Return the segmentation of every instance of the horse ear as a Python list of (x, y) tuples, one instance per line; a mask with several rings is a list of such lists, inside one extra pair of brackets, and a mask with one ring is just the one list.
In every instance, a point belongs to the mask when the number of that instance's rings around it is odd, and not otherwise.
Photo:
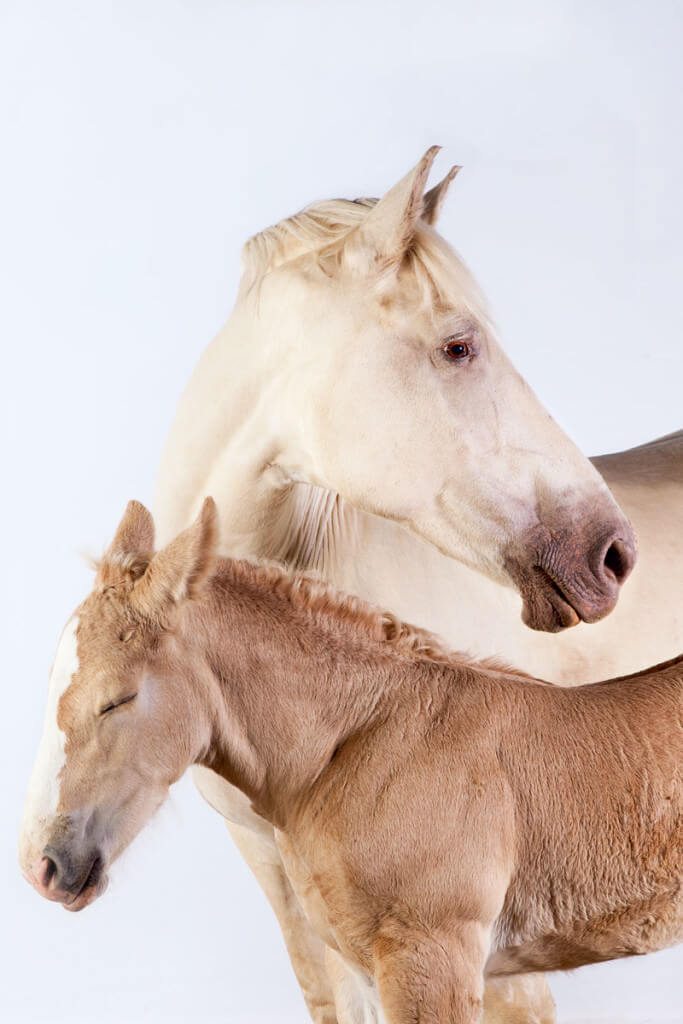
[(132, 499), (128, 504), (116, 531), (114, 538), (104, 555), (99, 567), (98, 576), (101, 583), (107, 583), (110, 578), (115, 577), (120, 578), (123, 572), (135, 577), (141, 575), (154, 550), (154, 523), (150, 513), (145, 506)]
[(424, 189), (431, 167), (440, 147), (432, 146), (415, 167), (377, 202), (359, 228), (352, 233), (344, 248), (344, 261), (355, 270), (367, 272), (377, 268), (382, 269), (400, 262), (411, 243), (418, 220), (422, 214)]
[(214, 561), (217, 542), (217, 510), (213, 498), (206, 498), (195, 522), (155, 555), (133, 591), (132, 600), (146, 616), (154, 618), (162, 617), (174, 606), (197, 595), (210, 572)]
[(425, 193), (423, 200), (422, 219), (431, 226), (435, 224), (439, 216), (444, 201), (448, 192), (451, 183), (461, 169), (460, 165), (454, 165), (442, 181)]

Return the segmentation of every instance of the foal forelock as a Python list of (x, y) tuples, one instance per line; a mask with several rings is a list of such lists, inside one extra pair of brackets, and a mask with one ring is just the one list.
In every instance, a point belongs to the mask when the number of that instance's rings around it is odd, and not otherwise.
[(66, 735), (60, 727), (58, 719), (60, 700), (71, 684), (79, 668), (77, 637), (79, 618), (76, 614), (67, 624), (61, 636), (49, 681), (47, 703), (43, 729), (34, 770), (31, 779), (26, 807), (26, 820), (37, 824), (51, 819), (58, 810), (60, 790), (60, 777), (66, 761)]
[[(372, 197), (353, 200), (336, 199), (316, 203), (253, 236), (245, 244), (242, 251), (243, 286), (248, 290), (258, 285), (269, 272), (306, 254), (317, 254), (321, 260), (339, 255), (350, 232), (362, 224), (378, 200)], [(423, 222), (418, 222), (404, 264), (413, 279), (424, 306), (453, 302), (454, 298), (469, 311), (488, 321), (486, 301), (471, 273), (449, 244), (432, 228)]]

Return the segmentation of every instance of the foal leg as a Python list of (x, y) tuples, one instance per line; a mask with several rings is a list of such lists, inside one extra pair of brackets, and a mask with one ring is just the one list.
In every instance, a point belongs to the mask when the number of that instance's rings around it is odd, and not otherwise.
[(555, 1003), (546, 978), (544, 974), (533, 973), (502, 978), (487, 979), (484, 993), (483, 1008), (483, 1024), (555, 1024), (556, 1018)]
[(382, 1024), (383, 1020), (378, 991), (373, 979), (367, 976), (359, 969), (354, 970), (336, 951), (328, 947), (326, 951), (327, 972), (333, 988), (338, 1024)]
[(236, 844), (266, 895), (278, 919), (293, 968), (314, 1024), (337, 1024), (332, 989), (327, 977), (324, 960), (324, 944), (306, 918), (286, 873), (271, 825), (254, 813), (247, 798), (238, 790), (212, 771), (196, 765), (192, 772), (194, 782), (203, 798), (223, 817)]
[(274, 837), (270, 840), (264, 837), (263, 832), (255, 833), (248, 828), (228, 821), (227, 825), (232, 837), (264, 892), (278, 919), (289, 957), (311, 1017), (315, 1024), (338, 1024), (332, 989), (327, 974), (325, 963), (325, 945), (310, 925), (293, 890), (284, 868)]
[(405, 935), (399, 938), (392, 935), (380, 938), (375, 945), (375, 973), (386, 1024), (477, 1024), (481, 1021), (483, 989), (483, 970), (488, 950), (488, 930), (476, 922), (461, 923), (456, 932), (443, 936)]

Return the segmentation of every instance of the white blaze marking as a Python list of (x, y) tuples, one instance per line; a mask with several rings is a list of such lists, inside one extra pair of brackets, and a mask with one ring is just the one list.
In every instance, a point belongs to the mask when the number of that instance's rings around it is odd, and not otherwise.
[(55, 815), (59, 801), (60, 782), (59, 777), (65, 763), (65, 733), (58, 727), (57, 717), (59, 700), (69, 686), (78, 668), (76, 631), (78, 624), (78, 616), (74, 616), (67, 624), (61, 636), (49, 682), (47, 704), (43, 730), (26, 800), (22, 829), (22, 840), (28, 839), (27, 833), (34, 831)]

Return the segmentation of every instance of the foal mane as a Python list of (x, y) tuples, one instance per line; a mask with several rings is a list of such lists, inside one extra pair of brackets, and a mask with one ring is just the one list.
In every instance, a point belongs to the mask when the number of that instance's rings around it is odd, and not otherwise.
[(226, 574), (245, 582), (250, 586), (273, 593), (315, 622), (340, 624), (344, 629), (351, 629), (387, 647), (401, 657), (414, 661), (424, 661), (462, 667), (466, 666), (518, 676), (527, 679), (533, 677), (495, 658), (476, 659), (463, 652), (453, 652), (435, 633), (404, 622), (395, 615), (360, 598), (343, 591), (311, 572), (291, 571), (277, 563), (222, 559), (218, 563), (217, 579)]

